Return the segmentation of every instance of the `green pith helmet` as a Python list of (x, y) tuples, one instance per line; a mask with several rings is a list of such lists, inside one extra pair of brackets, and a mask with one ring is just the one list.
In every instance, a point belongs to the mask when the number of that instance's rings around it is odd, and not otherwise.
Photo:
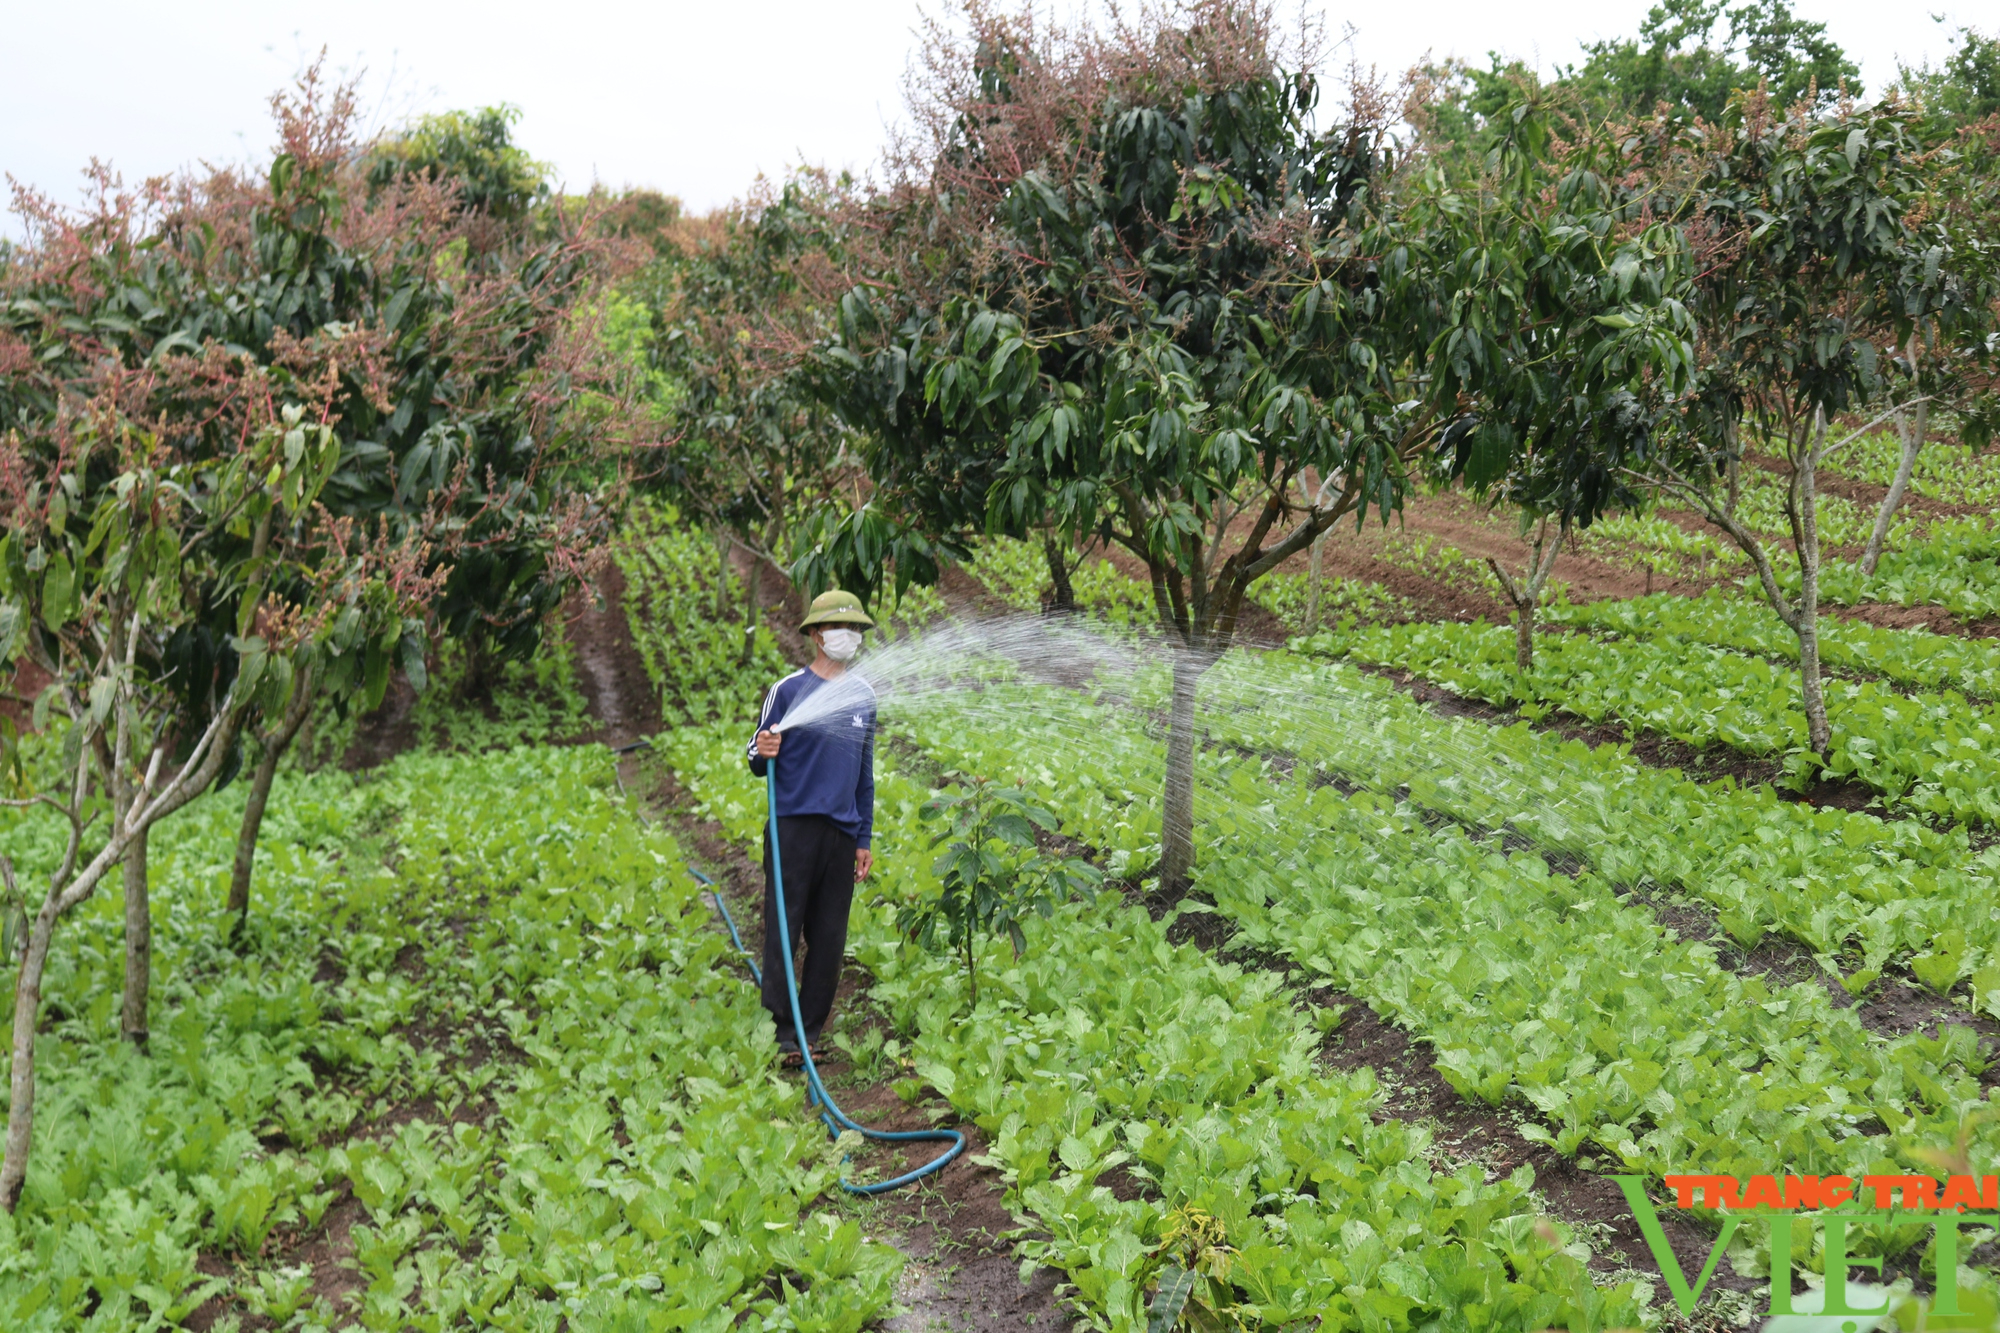
[(875, 623), (863, 610), (860, 600), (852, 594), (838, 589), (831, 589), (814, 598), (800, 627), (801, 634), (816, 626), (841, 624), (867, 628), (873, 628)]

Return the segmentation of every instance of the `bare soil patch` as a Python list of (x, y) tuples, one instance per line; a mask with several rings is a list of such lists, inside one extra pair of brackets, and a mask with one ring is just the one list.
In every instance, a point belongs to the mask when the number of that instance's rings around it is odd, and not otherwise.
[(1905, 606), (1893, 603), (1868, 602), (1852, 606), (1825, 606), (1822, 610), (1836, 616), (1887, 629), (1923, 629), (1937, 634), (1973, 638), (2000, 638), (2000, 617), (1990, 616), (1974, 619), (1961, 618), (1942, 607), (1925, 605)]
[(603, 743), (616, 747), (653, 734), (660, 729), (660, 704), (632, 638), (624, 603), (626, 584), (622, 570), (607, 561), (593, 589), (580, 589), (570, 597), (562, 613), (565, 629), (576, 655), (579, 685)]
[(23, 659), (16, 664), (11, 679), (0, 690), (0, 715), (12, 721), (19, 731), (28, 731), (32, 720), (34, 700), (54, 679), (36, 663)]
[(353, 772), (378, 767), (415, 748), (418, 742), (413, 716), (417, 694), (398, 667), (392, 673), (381, 705), (357, 718), (355, 734), (340, 764), (345, 771)]
[[(1846, 476), (1836, 471), (1817, 472), (1816, 484), (1819, 491), (1851, 501), (1871, 511), (1877, 511), (1888, 492), (1887, 486)], [(1907, 489), (1898, 511), (1933, 517), (1985, 516), (1989, 511), (1973, 506), (1922, 495), (1911, 489)], [(1790, 475), (1780, 464), (1769, 469), (1784, 475)]]

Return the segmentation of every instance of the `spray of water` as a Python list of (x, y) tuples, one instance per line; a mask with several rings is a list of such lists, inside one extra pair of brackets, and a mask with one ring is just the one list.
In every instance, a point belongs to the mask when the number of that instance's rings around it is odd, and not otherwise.
[(830, 724), (860, 708), (872, 706), (891, 716), (949, 697), (975, 706), (982, 689), (996, 678), (1022, 677), (1079, 686), (1094, 678), (1127, 679), (1139, 668), (1142, 659), (1134, 647), (1096, 630), (1068, 621), (1009, 615), (996, 619), (946, 621), (872, 648), (859, 663), (805, 696), (772, 729), (779, 733)]
[[(1203, 675), (1196, 721), (1199, 739), (1196, 841), (1226, 826), (1234, 838), (1258, 838), (1280, 863), (1303, 857), (1310, 846), (1309, 830), (1279, 827), (1281, 814), (1257, 789), (1221, 777), (1230, 765), (1263, 764), (1277, 780), (1303, 766), (1331, 781), (1404, 799), (1485, 833), (1581, 852), (1620, 798), (1597, 771), (1587, 771), (1543, 744), (1524, 760), (1504, 753), (1485, 722), (1431, 716), (1388, 685), (1347, 668), (1241, 648), (1216, 660)], [(873, 705), (885, 726), (923, 744), (924, 735), (998, 739), (1011, 754), (1090, 755), (1117, 750), (1119, 779), (1140, 822), (1157, 819), (1175, 652), (1160, 641), (1069, 618), (1014, 616), (943, 621), (872, 647), (855, 666), (805, 697), (774, 727), (781, 732), (816, 726), (845, 736), (847, 716)], [(1040, 794), (1060, 809), (1070, 794), (1054, 785)], [(1648, 819), (1646, 812), (1620, 809), (1621, 820)]]

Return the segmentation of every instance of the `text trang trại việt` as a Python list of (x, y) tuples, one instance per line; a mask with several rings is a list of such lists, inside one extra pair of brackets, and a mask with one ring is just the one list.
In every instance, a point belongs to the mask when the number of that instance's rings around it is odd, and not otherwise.
[[(1718, 1236), (1694, 1283), (1689, 1285), (1644, 1188), (1644, 1176), (1614, 1175), (1680, 1311), (1690, 1313), (1739, 1227), (1744, 1221), (1762, 1221), (1771, 1227), (1771, 1315), (1792, 1315), (1792, 1271), (1796, 1223), (1803, 1222), (1807, 1247), (1815, 1220), (1824, 1230), (1824, 1315), (1881, 1316), (1888, 1305), (1855, 1309), (1848, 1304), (1847, 1273), (1851, 1267), (1882, 1268), (1882, 1258), (1849, 1255), (1848, 1225), (1859, 1220), (1935, 1226), (1936, 1296), (1930, 1312), (1939, 1316), (1958, 1315), (1957, 1265), (1960, 1226), (1970, 1223), (2000, 1224), (2000, 1175), (1952, 1175), (1943, 1180), (1921, 1175), (1803, 1176), (1753, 1175), (1742, 1181), (1728, 1175), (1664, 1175), (1679, 1209), (1708, 1208), (1725, 1214)], [(1811, 1216), (1796, 1218), (1798, 1210), (1810, 1210)]]

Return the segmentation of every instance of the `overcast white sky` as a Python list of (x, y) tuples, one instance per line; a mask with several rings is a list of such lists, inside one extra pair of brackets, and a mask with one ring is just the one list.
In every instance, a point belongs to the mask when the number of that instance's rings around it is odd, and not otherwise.
[[(261, 154), (271, 137), (266, 100), (324, 45), (335, 69), (364, 73), (364, 104), (377, 124), (421, 111), (509, 102), (524, 112), (517, 139), (571, 187), (648, 185), (679, 196), (699, 210), (738, 198), (758, 173), (778, 173), (798, 162), (867, 167), (900, 107), (901, 83), (920, 9), (917, 0), (708, 0), (437, 3), (432, 0), (193, 0), (188, 4), (102, 0), (95, 4), (9, 4), (0, 20), (0, 172), (70, 200), (92, 155), (135, 179), (203, 161), (235, 161)], [(1399, 72), (1428, 52), (1480, 60), (1490, 48), (1548, 65), (1576, 58), (1579, 41), (1634, 33), (1651, 0), (1429, 0), (1319, 10), (1333, 32), (1352, 23), (1360, 59)], [(1959, 22), (1988, 23), (1985, 4), (1952, 0), (1943, 25), (1922, 7), (1860, 0), (1796, 0), (1799, 14), (1820, 20), (1859, 62), (1870, 92), (1893, 77), (1896, 59), (1940, 61)]]

